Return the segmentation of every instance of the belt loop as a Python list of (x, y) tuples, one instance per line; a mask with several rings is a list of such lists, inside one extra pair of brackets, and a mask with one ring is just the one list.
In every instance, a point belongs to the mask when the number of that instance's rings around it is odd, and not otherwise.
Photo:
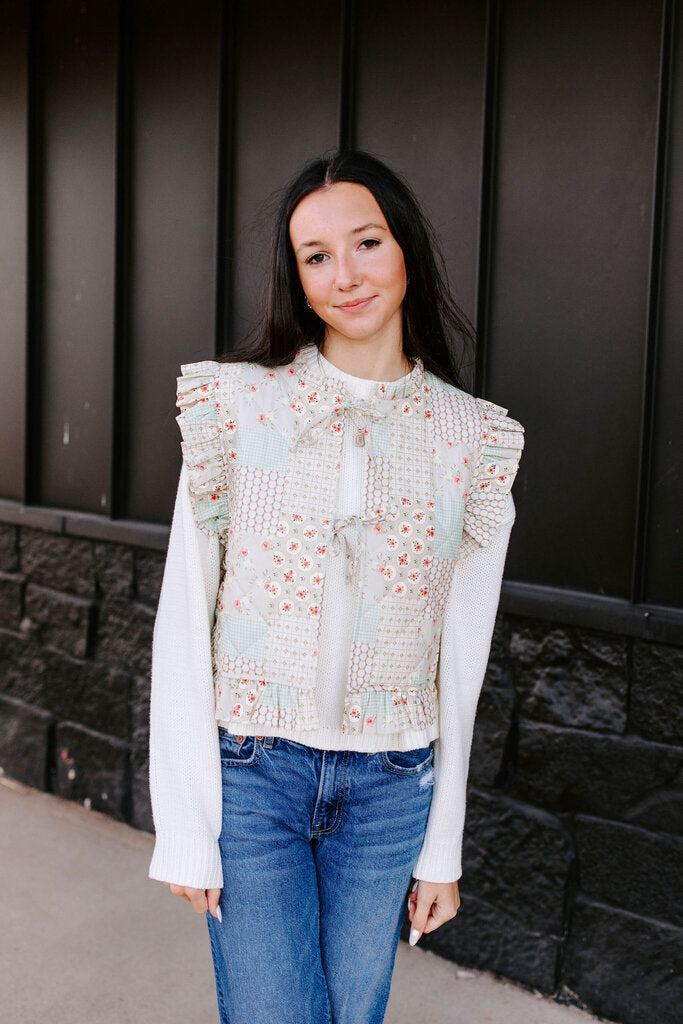
[(263, 746), (268, 749), (272, 749), (273, 743), (275, 737), (271, 735), (266, 735), (263, 741)]

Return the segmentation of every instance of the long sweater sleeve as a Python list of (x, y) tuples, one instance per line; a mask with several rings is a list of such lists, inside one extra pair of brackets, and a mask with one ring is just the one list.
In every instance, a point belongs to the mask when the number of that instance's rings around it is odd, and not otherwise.
[(510, 535), (516, 512), (512, 495), (508, 494), (504, 517), (490, 543), (477, 549), (456, 565), (447, 603), (441, 642), (438, 675), (440, 732), (434, 743), (434, 788), (424, 841), (413, 871), (414, 878), (435, 882), (456, 881), (462, 874), (462, 845), (466, 805), (466, 787), (476, 711), (489, 657)]
[(183, 462), (177, 491), (163, 579), (153, 635), (150, 714), (150, 787), (156, 842), (149, 870), (149, 878), (199, 888), (222, 888), (222, 869), (218, 842), (222, 824), (222, 796), (219, 740), (216, 727), (211, 652), (211, 632), (220, 578), (221, 542), (217, 534), (208, 535), (197, 527), (190, 502), (188, 472)]

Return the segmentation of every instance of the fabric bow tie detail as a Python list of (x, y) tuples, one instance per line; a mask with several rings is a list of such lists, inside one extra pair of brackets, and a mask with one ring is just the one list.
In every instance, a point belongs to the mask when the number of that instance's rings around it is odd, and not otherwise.
[[(321, 412), (307, 421), (303, 426), (294, 444), (312, 445), (316, 443), (325, 425), (335, 417), (345, 413), (355, 428), (354, 439), (357, 445), (362, 446), (366, 444), (367, 428), (368, 422), (382, 422), (396, 409), (397, 403), (390, 399), (375, 399), (371, 401), (348, 398), (336, 404), (330, 409)], [(370, 450), (370, 456), (375, 454)]]
[(376, 524), (388, 519), (395, 519), (397, 515), (397, 510), (393, 508), (389, 510), (382, 510), (375, 514), (368, 516), (353, 515), (335, 520), (331, 529), (331, 539), (330, 546), (333, 553), (337, 556), (343, 549), (347, 557), (346, 567), (346, 578), (349, 585), (354, 585), (356, 580), (360, 563), (360, 557), (363, 547), (363, 529), (365, 525)]

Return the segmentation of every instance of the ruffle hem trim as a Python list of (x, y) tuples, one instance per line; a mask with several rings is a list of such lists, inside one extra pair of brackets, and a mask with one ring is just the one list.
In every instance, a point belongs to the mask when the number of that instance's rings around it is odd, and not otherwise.
[[(239, 721), (267, 727), (288, 728), (294, 731), (317, 730), (320, 726), (315, 706), (315, 691), (267, 681), (234, 678), (222, 681), (216, 688), (216, 719), (224, 721)], [(426, 687), (413, 687), (351, 692), (345, 696), (342, 726), (342, 733), (394, 733), (409, 730), (423, 730), (434, 724), (438, 716), (438, 698), (437, 687), (434, 683)]]

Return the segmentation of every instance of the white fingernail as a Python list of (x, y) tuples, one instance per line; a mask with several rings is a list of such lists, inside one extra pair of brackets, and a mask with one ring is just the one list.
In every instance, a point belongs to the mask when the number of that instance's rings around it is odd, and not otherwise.
[(412, 927), (410, 932), (409, 941), (409, 945), (415, 945), (418, 940), (420, 936), (420, 932), (416, 928)]
[(222, 913), (220, 905), (218, 905), (216, 911), (216, 916), (218, 920), (222, 923)]

